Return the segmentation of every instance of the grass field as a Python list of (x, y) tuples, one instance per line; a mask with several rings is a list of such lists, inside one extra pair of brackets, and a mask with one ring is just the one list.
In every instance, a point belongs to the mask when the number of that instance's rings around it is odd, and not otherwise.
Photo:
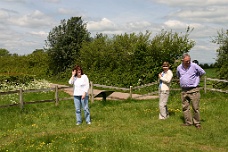
[[(170, 113), (169, 120), (158, 120), (158, 99), (138, 101), (136, 100), (113, 101), (107, 100), (106, 102), (98, 101), (94, 103), (90, 103), (90, 107), (92, 124), (87, 126), (84, 122), (81, 126), (75, 126), (75, 110), (72, 100), (63, 101), (57, 106), (53, 103), (47, 103), (27, 105), (21, 111), (19, 107), (0, 108), (0, 152), (20, 152), (31, 151), (60, 152), (58, 151), (77, 152), (79, 151), (86, 152), (162, 152), (228, 152), (228, 138), (227, 134), (228, 128), (227, 120), (228, 94), (209, 92), (205, 94), (201, 92), (201, 111), (202, 129), (199, 130), (194, 127), (183, 127), (179, 125), (183, 123), (183, 116), (181, 110), (180, 92), (176, 91), (171, 93), (168, 105)], [(47, 94), (34, 94), (34, 98), (38, 96), (45, 98)], [(32, 98), (31, 93), (27, 98)], [(66, 93), (64, 96), (68, 96)]]
[(218, 73), (217, 70), (219, 70), (215, 68), (212, 68), (208, 69), (204, 69), (206, 73), (206, 76), (210, 78), (217, 78), (218, 77), (217, 74)]

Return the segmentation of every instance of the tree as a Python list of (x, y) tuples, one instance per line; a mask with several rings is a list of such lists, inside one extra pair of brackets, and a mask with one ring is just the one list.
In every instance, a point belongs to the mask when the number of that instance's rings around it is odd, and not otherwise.
[(157, 80), (157, 74), (162, 71), (161, 66), (164, 61), (169, 61), (173, 65), (177, 59), (181, 57), (183, 53), (187, 53), (194, 45), (194, 41), (188, 38), (190, 29), (188, 29), (186, 33), (182, 34), (170, 32), (163, 31), (152, 39), (151, 39), (151, 33), (147, 31), (145, 34), (141, 33), (137, 34), (134, 33), (128, 34), (113, 35), (113, 37), (109, 37), (106, 35), (99, 34), (94, 38), (92, 42), (84, 42), (81, 51), (82, 66), (87, 70), (87, 74), (91, 74), (90, 80), (100, 84), (120, 86), (128, 87), (130, 85), (137, 85), (138, 81), (141, 80), (145, 83), (153, 82)]
[(52, 74), (57, 74), (66, 71), (66, 69), (70, 68), (77, 62), (79, 62), (80, 56), (79, 52), (83, 41), (89, 41), (90, 39), (89, 35), (90, 35), (86, 28), (86, 24), (84, 24), (81, 18), (82, 17), (72, 17), (72, 18), (66, 21), (65, 19), (61, 21), (60, 25), (53, 28), (51, 32), (49, 34), (46, 41), (46, 48), (50, 61), (49, 67), (52, 72)]
[(0, 57), (5, 56), (10, 56), (10, 54), (8, 50), (1, 48), (0, 49)]
[(215, 65), (216, 63), (216, 65), (219, 69), (219, 74), (219, 78), (224, 79), (228, 79), (228, 61), (227, 63), (228, 57), (228, 30), (224, 31), (222, 28), (222, 30), (217, 32), (218, 35), (212, 40), (212, 42), (218, 44), (219, 46), (219, 48), (217, 50), (218, 54), (217, 57)]
[(48, 75), (49, 68), (48, 66), (48, 62), (49, 60), (47, 52), (46, 52), (42, 49), (36, 49), (32, 54), (28, 54), (26, 57), (26, 59), (25, 64), (28, 69), (29, 73), (30, 74), (35, 75), (40, 78), (40, 77), (44, 77), (44, 76)]
[(47, 52), (41, 49), (36, 49), (32, 54), (24, 55), (19, 55), (15, 54), (8, 56), (1, 56), (0, 68), (0, 73), (10, 75), (32, 75), (39, 79), (40, 78), (44, 78), (48, 73), (49, 68), (48, 67), (48, 57)]
[(181, 57), (183, 53), (188, 53), (191, 48), (193, 48), (196, 42), (190, 39), (189, 38), (190, 33), (194, 30), (189, 27), (188, 27), (185, 33), (179, 33), (171, 31), (165, 31), (163, 30), (152, 39), (150, 44), (148, 53), (147, 58), (149, 63), (152, 65), (148, 68), (153, 69), (153, 73), (155, 73), (156, 78), (161, 69), (160, 68), (162, 64), (164, 61), (168, 61), (172, 66), (171, 67), (173, 71), (175, 74), (176, 66), (180, 63), (178, 62)]

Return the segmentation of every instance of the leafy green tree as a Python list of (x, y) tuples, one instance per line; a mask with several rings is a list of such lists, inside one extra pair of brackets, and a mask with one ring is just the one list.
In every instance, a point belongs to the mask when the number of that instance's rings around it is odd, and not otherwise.
[(217, 55), (216, 63), (215, 63), (219, 70), (218, 73), (219, 71), (219, 78), (224, 79), (228, 79), (228, 61), (227, 63), (228, 57), (228, 30), (224, 31), (222, 28), (222, 30), (217, 32), (218, 35), (212, 40), (212, 42), (218, 44), (219, 46), (219, 48), (217, 50), (218, 54)]
[(5, 56), (10, 56), (10, 54), (8, 50), (6, 49), (0, 48), (0, 57)]
[(39, 49), (41, 50), (36, 50), (31, 54), (19, 56), (19, 55), (2, 56), (1, 58), (0, 67), (0, 73), (4, 75), (31, 75), (36, 76), (36, 78), (46, 77), (46, 76), (48, 73), (48, 61), (49, 59), (47, 53), (43, 51), (45, 50)]
[(182, 54), (187, 52), (195, 45), (194, 41), (190, 40), (188, 37), (191, 30), (189, 28), (185, 34), (181, 34), (170, 32), (163, 31), (152, 39), (151, 38), (151, 33), (147, 31), (145, 34), (141, 33), (137, 34), (133, 33), (129, 34), (113, 35), (113, 37), (108, 37), (107, 35), (99, 34), (94, 38), (92, 42), (84, 42), (80, 53), (83, 66), (87, 69), (90, 76), (90, 80), (91, 80), (97, 83), (109, 85), (122, 86), (137, 85), (139, 80), (143, 80), (143, 83), (148, 83), (157, 80), (157, 74), (162, 71), (161, 66), (163, 61), (168, 61), (174, 65), (176, 60), (180, 58)]
[(25, 64), (27, 68), (29, 74), (36, 75), (38, 77), (43, 77), (48, 76), (49, 72), (49, 68), (48, 64), (49, 58), (47, 52), (46, 52), (42, 49), (36, 49), (36, 50), (31, 53), (33, 54), (29, 54), (27, 55), (25, 60), (26, 64)]
[[(115, 35), (112, 37), (108, 37), (107, 35), (99, 34), (94, 38), (92, 42), (87, 43), (83, 43), (83, 46), (81, 50), (81, 58), (83, 66), (87, 69), (91, 76), (91, 80), (101, 84), (111, 84), (115, 83), (115, 85), (121, 86), (125, 86), (134, 83), (138, 77), (143, 74), (138, 70), (142, 70), (138, 66), (143, 63), (137, 64), (141, 61), (142, 63), (141, 57), (144, 51), (140, 51), (140, 49), (146, 48), (149, 38), (149, 34), (144, 35), (141, 33), (137, 35), (134, 33), (130, 34)], [(134, 65), (139, 64), (136, 66)]]
[(167, 61), (172, 65), (171, 68), (175, 74), (176, 67), (180, 62), (179, 58), (180, 59), (183, 53), (187, 53), (190, 49), (194, 47), (195, 43), (195, 41), (190, 39), (189, 38), (190, 33), (194, 30), (189, 27), (188, 27), (185, 33), (180, 33), (169, 31), (165, 31), (163, 30), (153, 38), (149, 47), (148, 61), (151, 65), (150, 68), (153, 68), (153, 73), (157, 76), (161, 69), (160, 68), (163, 62)]
[(90, 39), (89, 35), (90, 35), (86, 28), (86, 24), (82, 21), (81, 17), (72, 17), (72, 18), (66, 21), (65, 19), (61, 21), (60, 25), (53, 28), (49, 34), (46, 41), (46, 48), (48, 55), (50, 59), (50, 69), (52, 73), (53, 74), (57, 74), (63, 72), (67, 69), (72, 67), (76, 62), (81, 62), (77, 60), (79, 60), (80, 56), (79, 52), (83, 41), (89, 41)]

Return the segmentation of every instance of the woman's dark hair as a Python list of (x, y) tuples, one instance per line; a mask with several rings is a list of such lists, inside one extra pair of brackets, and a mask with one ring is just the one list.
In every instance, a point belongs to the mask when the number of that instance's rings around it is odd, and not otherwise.
[(84, 74), (82, 69), (81, 66), (77, 65), (72, 69), (75, 70), (76, 70), (76, 74), (77, 74), (77, 71), (80, 70), (81, 70), (81, 75), (83, 75)]

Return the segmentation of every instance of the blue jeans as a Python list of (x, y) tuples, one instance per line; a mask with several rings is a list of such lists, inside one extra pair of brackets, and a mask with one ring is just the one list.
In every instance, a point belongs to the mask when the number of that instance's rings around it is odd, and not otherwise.
[(84, 112), (85, 119), (87, 123), (90, 122), (90, 113), (88, 103), (89, 96), (86, 96), (83, 100), (81, 97), (83, 96), (74, 96), (74, 103), (76, 111), (76, 119), (77, 123), (81, 124), (82, 123), (81, 116), (81, 107), (83, 108)]

